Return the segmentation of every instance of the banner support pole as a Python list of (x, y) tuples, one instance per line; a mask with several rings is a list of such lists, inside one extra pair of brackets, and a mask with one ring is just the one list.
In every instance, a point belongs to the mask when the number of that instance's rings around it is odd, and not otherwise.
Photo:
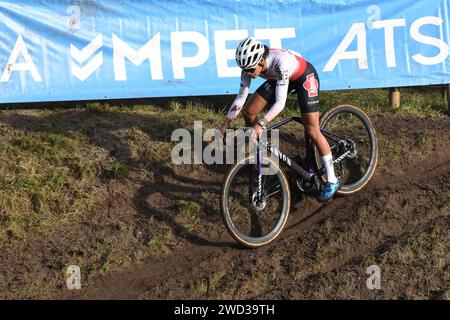
[(450, 115), (450, 84), (445, 84), (444, 87), (445, 87), (445, 91), (447, 103), (447, 110), (449, 117)]
[(389, 99), (390, 107), (392, 108), (393, 112), (395, 112), (399, 109), (400, 105), (400, 92), (398, 88), (390, 88), (389, 91)]

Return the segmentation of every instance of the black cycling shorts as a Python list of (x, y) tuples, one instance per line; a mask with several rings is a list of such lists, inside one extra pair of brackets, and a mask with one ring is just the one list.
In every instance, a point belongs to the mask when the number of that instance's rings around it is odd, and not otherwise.
[[(289, 81), (288, 93), (295, 92), (297, 93), (298, 103), (301, 113), (305, 113), (318, 112), (320, 105), (319, 95), (320, 91), (320, 83), (318, 75), (313, 65), (308, 62), (304, 73), (297, 79)], [(259, 95), (271, 105), (275, 103), (276, 80), (266, 80), (256, 91)]]

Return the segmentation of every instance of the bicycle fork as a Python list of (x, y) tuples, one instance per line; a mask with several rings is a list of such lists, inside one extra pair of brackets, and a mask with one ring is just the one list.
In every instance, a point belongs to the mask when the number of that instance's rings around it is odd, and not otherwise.
[[(264, 181), (262, 172), (263, 168), (263, 154), (261, 150), (258, 145), (257, 150), (257, 161), (256, 165), (257, 170), (251, 169), (250, 173), (249, 186), (249, 201), (253, 204), (256, 209), (261, 210), (265, 206), (263, 196), (264, 198), (263, 189)], [(255, 193), (253, 185), (254, 187), (253, 180), (257, 182), (256, 188), (257, 189)]]

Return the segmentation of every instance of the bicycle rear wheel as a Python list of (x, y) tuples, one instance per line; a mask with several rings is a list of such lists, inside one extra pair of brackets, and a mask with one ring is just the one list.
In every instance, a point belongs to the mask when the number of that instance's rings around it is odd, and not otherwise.
[[(341, 188), (337, 193), (341, 195), (347, 195), (356, 192), (365, 186), (374, 174), (377, 165), (378, 155), (378, 144), (375, 130), (368, 116), (359, 108), (352, 104), (339, 104), (329, 109), (321, 116), (320, 125), (321, 129), (326, 131), (324, 134), (330, 145), (334, 161), (335, 172), (341, 183)], [(322, 166), (320, 155), (315, 147), (315, 158), (318, 169)]]
[(274, 240), (281, 232), (287, 220), (290, 208), (290, 192), (288, 182), (284, 173), (277, 163), (270, 158), (263, 157), (263, 169), (262, 184), (263, 202), (258, 203), (257, 198), (257, 177), (256, 161), (254, 155), (243, 159), (231, 167), (227, 174), (222, 187), (220, 202), (221, 211), (224, 222), (227, 229), (234, 238), (243, 245), (254, 248), (264, 245)]

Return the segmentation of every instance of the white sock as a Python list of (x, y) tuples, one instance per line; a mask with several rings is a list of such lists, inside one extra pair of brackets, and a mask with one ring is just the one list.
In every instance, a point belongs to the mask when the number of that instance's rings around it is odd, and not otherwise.
[(333, 183), (337, 183), (337, 179), (335, 175), (333, 161), (331, 151), (329, 154), (321, 157), (322, 162), (326, 170), (327, 180), (329, 182), (335, 184)]

